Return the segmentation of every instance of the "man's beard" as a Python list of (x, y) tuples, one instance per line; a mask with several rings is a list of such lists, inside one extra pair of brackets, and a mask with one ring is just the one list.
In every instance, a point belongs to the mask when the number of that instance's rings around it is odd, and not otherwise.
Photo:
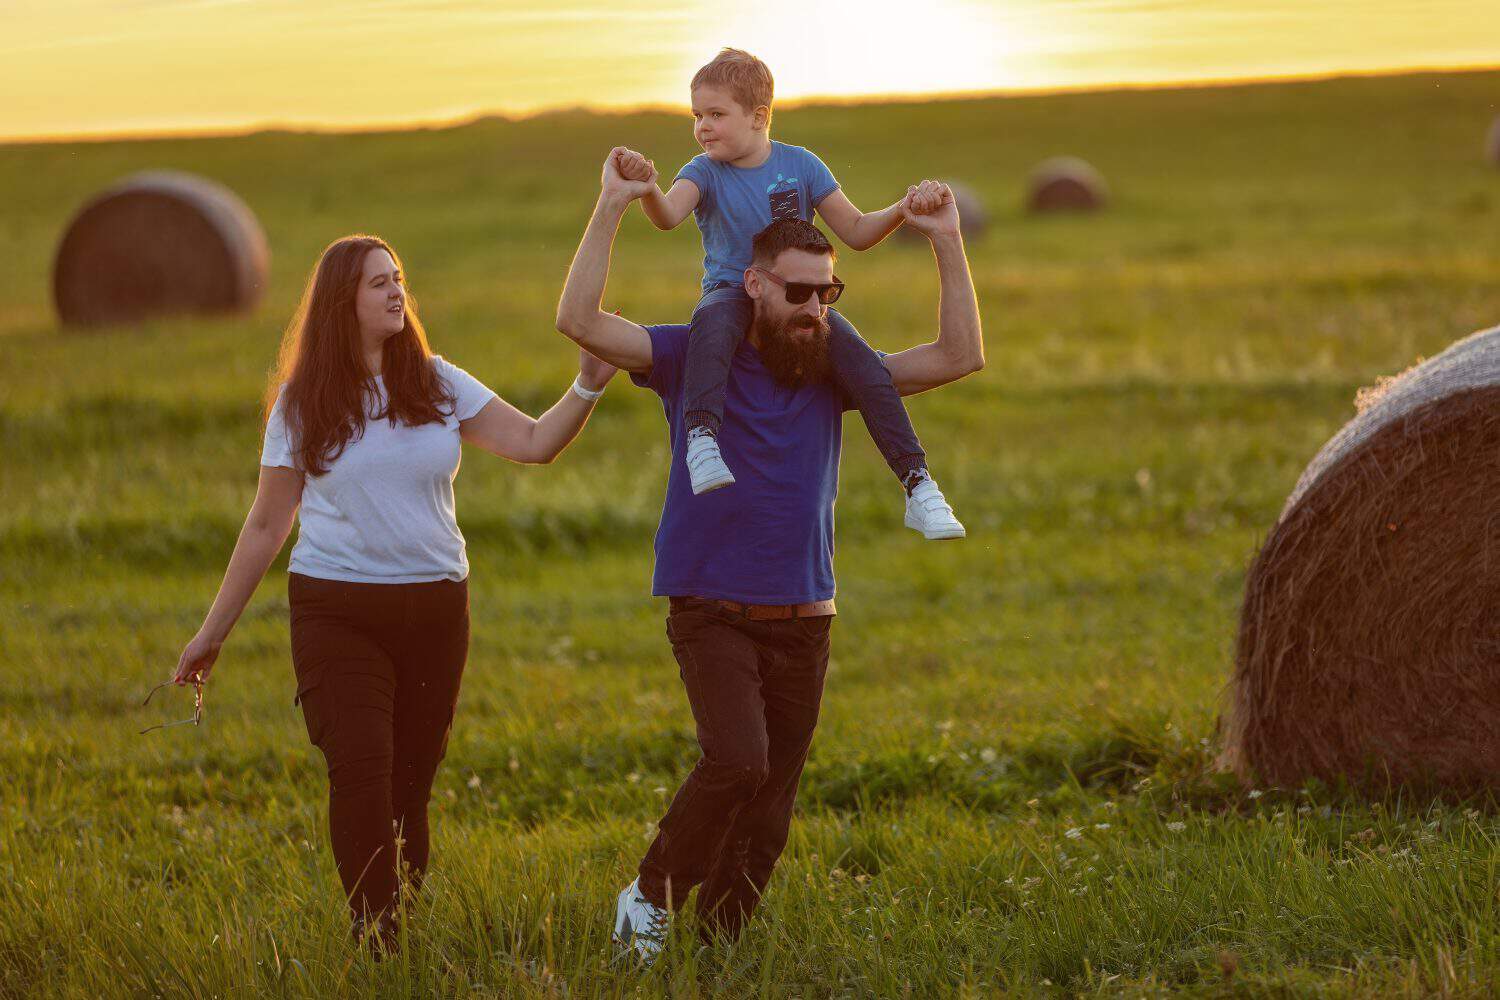
[(800, 313), (779, 324), (758, 310), (753, 320), (758, 352), (762, 362), (778, 383), (793, 388), (829, 380), (831, 373), (829, 325), (825, 319)]

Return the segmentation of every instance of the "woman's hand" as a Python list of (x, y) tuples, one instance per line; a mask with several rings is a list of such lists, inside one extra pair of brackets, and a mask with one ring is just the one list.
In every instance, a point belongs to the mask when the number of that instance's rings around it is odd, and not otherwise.
[(213, 668), (223, 643), (212, 641), (200, 631), (189, 642), (182, 652), (173, 680), (178, 686), (190, 683), (201, 683), (206, 681)]
[(585, 389), (592, 391), (598, 391), (603, 389), (619, 369), (615, 366), (599, 359), (585, 350), (580, 349), (579, 372), (579, 380)]

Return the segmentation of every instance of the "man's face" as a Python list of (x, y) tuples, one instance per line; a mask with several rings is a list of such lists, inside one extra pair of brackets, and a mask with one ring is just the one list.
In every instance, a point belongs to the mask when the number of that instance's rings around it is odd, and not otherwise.
[[(753, 301), (754, 315), (752, 331), (763, 362), (778, 381), (795, 386), (826, 379), (829, 373), (827, 307), (813, 294), (800, 304), (788, 303), (785, 288), (753, 267), (747, 273), (745, 287)], [(833, 260), (829, 255), (789, 249), (779, 255), (768, 270), (786, 282), (827, 283), (834, 279)]]

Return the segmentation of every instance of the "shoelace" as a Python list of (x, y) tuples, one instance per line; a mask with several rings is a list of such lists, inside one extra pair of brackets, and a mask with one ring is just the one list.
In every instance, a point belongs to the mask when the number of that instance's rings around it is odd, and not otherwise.
[(636, 930), (637, 935), (653, 938), (659, 941), (665, 939), (668, 920), (666, 911), (657, 907), (642, 896), (637, 894), (634, 901), (641, 904), (649, 915), (649, 922), (644, 931)]

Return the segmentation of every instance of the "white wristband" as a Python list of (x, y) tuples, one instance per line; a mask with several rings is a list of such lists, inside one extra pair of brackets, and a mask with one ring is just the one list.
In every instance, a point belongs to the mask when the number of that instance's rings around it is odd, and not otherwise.
[(576, 376), (571, 388), (573, 392), (586, 401), (591, 402), (596, 402), (604, 393), (603, 389), (595, 391), (584, 388), (581, 384), (578, 377)]

